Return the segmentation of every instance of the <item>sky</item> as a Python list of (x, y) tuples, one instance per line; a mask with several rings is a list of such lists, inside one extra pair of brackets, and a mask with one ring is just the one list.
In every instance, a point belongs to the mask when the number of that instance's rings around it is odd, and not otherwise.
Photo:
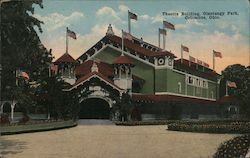
[[(212, 51), (215, 50), (222, 53), (222, 58), (215, 58), (215, 70), (219, 73), (229, 65), (234, 64), (240, 64), (248, 66), (250, 58), (250, 38), (250, 23), (249, 25), (250, 5), (248, 0), (180, 0), (158, 0), (152, 1), (148, 0), (126, 1), (115, 1), (103, 0), (105, 1), (89, 0), (73, 0), (69, 1), (63, 0), (43, 0), (43, 9), (34, 4), (35, 12), (33, 16), (44, 22), (42, 25), (43, 32), (41, 33), (37, 30), (40, 39), (47, 49), (52, 49), (52, 53), (56, 59), (65, 53), (66, 42), (66, 27), (75, 32), (77, 36), (77, 40), (69, 39), (69, 53), (76, 59), (103, 37), (104, 37), (109, 24), (111, 24), (116, 35), (120, 36), (122, 29), (128, 31), (128, 10), (138, 15), (138, 21), (131, 20), (131, 34), (139, 38), (142, 37), (144, 41), (158, 45), (158, 29), (163, 27), (162, 21), (165, 20), (175, 25), (175, 30), (171, 30), (167, 29), (166, 46), (166, 50), (170, 51), (180, 58), (181, 43), (189, 48), (189, 53), (184, 52), (184, 58), (189, 59), (189, 55), (207, 63), (212, 67)], [(207, 19), (186, 19), (186, 15), (181, 15), (182, 12), (188, 14), (199, 13), (202, 17), (204, 12), (215, 13), (224, 13), (223, 17), (216, 15), (216, 19), (210, 19), (208, 14), (204, 17)], [(163, 12), (178, 14), (178, 16), (168, 15), (163, 15)]]

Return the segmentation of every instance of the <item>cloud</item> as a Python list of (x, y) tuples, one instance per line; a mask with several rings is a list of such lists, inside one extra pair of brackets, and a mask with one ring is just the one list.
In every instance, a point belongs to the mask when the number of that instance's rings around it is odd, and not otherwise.
[(162, 22), (163, 20), (163, 16), (161, 14), (157, 14), (156, 16), (151, 17), (152, 23)]
[(128, 6), (121, 4), (123, 5), (119, 5), (119, 7), (118, 7), (121, 12), (126, 12), (127, 14), (128, 10), (130, 10)]
[(97, 16), (110, 15), (114, 17), (117, 17), (117, 15), (115, 11), (111, 8), (106, 6), (105, 6), (101, 8), (96, 12), (96, 14)]
[(48, 31), (52, 31), (62, 27), (69, 26), (73, 23), (80, 20), (78, 19), (80, 18), (84, 18), (84, 14), (81, 12), (74, 12), (70, 14), (72, 15), (66, 16), (65, 16), (61, 14), (57, 13), (53, 13), (46, 16), (42, 16), (38, 14), (36, 14), (33, 16), (44, 22), (46, 27), (44, 28)]
[[(90, 48), (96, 43), (103, 37), (105, 36), (108, 27), (108, 23), (104, 24), (96, 24), (96, 25), (92, 27), (91, 31), (87, 34), (81, 35), (82, 34), (77, 34), (77, 38), (78, 39), (74, 40), (71, 38), (69, 38), (69, 53), (76, 59), (86, 51)], [(66, 36), (62, 35), (57, 38), (50, 38), (49, 40), (45, 39), (44, 42), (43, 42), (47, 49), (52, 48), (52, 53), (55, 57), (55, 59), (59, 58), (61, 55), (65, 53), (65, 37)], [(121, 31), (114, 25), (112, 25), (112, 28), (116, 35), (121, 36)]]

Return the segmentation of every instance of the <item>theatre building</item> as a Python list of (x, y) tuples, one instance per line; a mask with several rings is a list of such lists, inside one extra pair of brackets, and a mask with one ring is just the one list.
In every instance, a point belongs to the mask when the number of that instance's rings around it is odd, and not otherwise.
[(127, 92), (132, 96), (132, 100), (136, 105), (142, 115), (142, 119), (163, 118), (200, 119), (205, 118), (215, 118), (224, 117), (225, 112), (230, 108), (236, 113), (238, 112), (237, 103), (233, 98), (227, 97), (219, 98), (220, 75), (208, 68), (185, 59), (177, 59), (174, 53), (160, 48), (144, 41), (140, 38), (133, 37), (133, 40), (124, 39), (124, 48), (122, 51), (122, 38), (116, 35), (113, 31), (111, 25), (109, 25), (106, 35), (84, 53), (76, 60), (69, 53), (65, 53), (53, 63), (58, 66), (57, 72), (64, 80), (70, 84), (70, 87), (64, 91), (73, 92), (79, 98), (80, 106), (80, 118), (110, 118), (110, 112), (117, 100), (117, 98), (121, 98), (122, 94)]

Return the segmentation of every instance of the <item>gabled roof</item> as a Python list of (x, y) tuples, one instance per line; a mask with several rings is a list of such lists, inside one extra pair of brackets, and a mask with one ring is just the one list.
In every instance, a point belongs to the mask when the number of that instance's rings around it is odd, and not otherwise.
[(187, 97), (172, 95), (165, 94), (161, 95), (155, 95), (151, 94), (147, 95), (135, 94), (132, 95), (132, 100), (137, 101), (154, 102), (172, 102), (189, 103), (206, 104), (216, 104), (216, 101), (202, 99)]
[[(113, 67), (112, 65), (101, 61), (97, 62), (95, 62), (98, 68), (98, 72), (100, 73), (108, 78), (111, 77), (112, 79), (114, 75), (113, 72), (114, 72)], [(91, 72), (91, 68), (92, 66), (94, 61), (93, 60), (89, 60), (76, 67), (76, 75), (77, 77), (81, 77), (86, 75)], [(132, 76), (133, 80), (137, 80), (142, 81), (144, 82), (145, 80), (137, 76), (133, 75)]]
[[(189, 60), (185, 59), (184, 58), (182, 63), (181, 64), (181, 59), (179, 59), (174, 61), (174, 68), (181, 71), (184, 71), (193, 75), (197, 75), (196, 76), (211, 80), (216, 81), (217, 79), (217, 77), (221, 76), (218, 74), (214, 71), (210, 69), (196, 63), (192, 62), (189, 63)], [(196, 68), (198, 67), (199, 69)]]
[(132, 61), (126, 56), (122, 55), (116, 58), (115, 59), (113, 63), (114, 64), (125, 64), (132, 65), (133, 64)]
[[(176, 57), (173, 53), (166, 51), (152, 51), (143, 47), (139, 46), (141, 45), (136, 44), (131, 41), (127, 39), (124, 39), (124, 47), (126, 47), (133, 50), (134, 51), (141, 55), (149, 57), (167, 56), (169, 56), (174, 58)], [(119, 37), (115, 35), (111, 36), (106, 36), (106, 38), (107, 38), (113, 42), (114, 42), (120, 45), (122, 44), (122, 38)]]
[(65, 63), (71, 63), (78, 64), (78, 62), (69, 54), (67, 53), (65, 53), (55, 61), (54, 64)]
[(123, 90), (117, 86), (109, 79), (105, 76), (98, 72), (94, 71), (95, 72), (91, 72), (84, 76), (78, 79), (75, 84), (73, 84), (71, 88), (70, 89), (70, 90), (75, 88), (80, 84), (85, 82), (90, 79), (94, 77), (97, 77), (105, 82), (111, 86), (119, 91)]

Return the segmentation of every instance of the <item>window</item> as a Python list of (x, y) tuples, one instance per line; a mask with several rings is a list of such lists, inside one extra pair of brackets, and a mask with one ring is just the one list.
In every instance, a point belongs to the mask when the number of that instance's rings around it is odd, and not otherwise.
[(196, 82), (196, 86), (199, 86), (199, 79), (197, 77)]
[(193, 84), (193, 79), (190, 75), (188, 78), (188, 82), (189, 84)]
[(181, 93), (182, 91), (181, 82), (178, 82), (178, 92)]
[(214, 98), (213, 93), (213, 91), (211, 91), (211, 98), (213, 99)]

